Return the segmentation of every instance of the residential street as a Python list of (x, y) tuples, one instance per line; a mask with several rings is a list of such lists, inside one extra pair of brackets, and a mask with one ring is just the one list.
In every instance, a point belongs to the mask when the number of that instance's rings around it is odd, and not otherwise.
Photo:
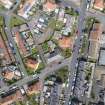
[[(89, 17), (93, 17), (99, 20), (99, 22), (103, 24), (104, 27), (105, 25), (105, 14), (92, 8), (90, 9), (87, 8), (89, 1), (87, 0), (82, 0), (82, 2), (80, 6), (75, 3), (71, 0), (62, 0), (62, 2), (58, 3), (60, 5), (57, 7), (61, 8), (63, 7), (64, 11), (59, 15), (60, 21), (61, 21), (63, 17), (63, 26), (62, 30), (58, 29), (58, 31), (55, 27), (57, 27), (57, 22), (59, 21), (52, 20), (56, 23), (54, 23), (55, 26), (54, 29), (49, 28), (48, 33), (46, 27), (48, 28), (49, 22), (49, 17), (52, 18), (55, 12), (51, 14), (49, 13), (50, 9), (47, 11), (46, 16), (41, 16), (46, 12), (44, 10), (41, 15), (40, 12), (35, 11), (33, 10), (37, 8), (36, 7), (32, 10), (38, 15), (32, 17), (34, 18), (31, 20), (24, 19), (23, 17), (18, 15), (15, 13), (21, 2), (21, 0), (16, 0), (16, 3), (12, 9), (5, 11), (0, 11), (0, 16), (3, 16), (5, 25), (4, 24), (4, 29), (7, 36), (8, 44), (14, 54), (15, 62), (16, 66), (18, 66), (22, 76), (22, 78), (16, 82), (9, 86), (8, 86), (0, 81), (3, 86), (0, 86), (0, 94), (6, 93), (6, 92), (10, 91), (11, 88), (15, 86), (19, 88), (20, 88), (24, 85), (34, 80), (40, 80), (44, 83), (45, 78), (50, 75), (52, 74), (61, 68), (65, 66), (69, 66), (68, 67), (69, 72), (68, 85), (64, 91), (64, 105), (74, 105), (74, 104), (71, 99), (75, 97), (85, 102), (89, 98), (82, 96), (82, 95), (84, 91), (81, 86), (82, 81), (82, 77), (84, 68), (84, 62), (79, 62), (81, 45), (83, 44), (83, 38), (85, 34), (84, 34), (83, 30), (85, 29), (85, 25), (84, 23), (86, 18)], [(40, 71), (40, 73), (36, 73), (35, 70), (36, 64), (39, 63), (35, 57), (34, 52), (30, 58), (34, 57), (33, 58), (32, 60), (36, 60), (35, 62), (31, 61), (30, 65), (35, 63), (34, 72), (35, 74), (28, 75), (28, 73), (26, 69), (25, 64), (23, 61), (23, 58), (15, 41), (11, 31), (12, 31), (10, 24), (11, 19), (13, 16), (17, 17), (25, 22), (25, 23), (28, 27), (32, 35), (28, 36), (27, 34), (24, 35), (26, 39), (32, 37), (32, 40), (27, 40), (30, 42), (33, 40), (34, 46), (38, 51), (37, 55), (41, 58), (41, 62), (44, 64), (45, 68)], [(69, 46), (71, 53), (72, 51), (71, 57), (69, 57), (59, 61), (60, 62), (54, 61), (49, 64), (47, 63), (49, 57), (49, 59), (54, 56), (55, 52), (54, 52), (56, 48), (59, 48), (61, 52), (61, 46), (58, 47), (59, 43), (56, 41), (61, 40), (65, 37), (66, 40), (67, 36), (67, 35), (63, 33), (64, 30), (66, 25), (65, 20), (65, 8), (67, 7), (71, 7), (71, 11), (72, 9), (77, 13), (78, 11), (79, 15), (76, 17), (78, 22), (77, 22), (76, 26), (77, 28), (75, 33), (77, 38), (76, 38), (72, 49), (71, 50), (71, 45)], [(48, 43), (44, 46), (47, 53), (46, 56), (48, 55), (48, 58), (46, 57), (45, 59), (45, 54), (41, 44), (46, 39), (40, 39), (41, 35), (36, 33), (40, 33), (45, 35), (44, 30), (46, 33), (47, 38), (50, 34), (55, 34), (55, 29), (57, 33), (56, 40), (52, 39), (51, 40), (50, 42), (54, 42), (56, 47), (51, 43), (49, 44), (53, 46), (48, 46)], [(59, 102), (59, 98), (60, 94), (59, 89), (60, 87), (56, 83), (51, 90), (50, 103), (49, 105), (60, 105)], [(43, 105), (43, 90), (41, 90), (40, 101), (40, 105)], [(40, 44), (39, 44), (37, 39), (35, 34), (39, 35)], [(80, 63), (80, 65), (81, 69), (78, 69), (78, 64)], [(101, 88), (96, 86), (96, 90), (98, 90)], [(41, 3), (39, 8), (43, 9)], [(27, 43), (27, 45), (23, 44), (25, 47), (29, 47)], [(58, 34), (61, 34), (65, 36), (61, 36)], [(58, 13), (58, 15), (60, 10), (59, 8)], [(33, 75), (37, 75), (36, 74), (38, 75), (34, 77)], [(50, 39), (46, 41), (47, 43)], [(86, 51), (86, 56), (88, 55)], [(68, 33), (71, 35), (71, 32)], [(59, 56), (62, 53), (60, 52)], [(71, 23), (72, 19), (70, 19)], [(1, 73), (0, 77), (2, 77)], [(32, 14), (32, 12), (29, 13)], [(28, 12), (27, 15), (29, 15)], [(66, 29), (68, 28), (67, 26)], [(68, 31), (67, 29), (66, 32)]]

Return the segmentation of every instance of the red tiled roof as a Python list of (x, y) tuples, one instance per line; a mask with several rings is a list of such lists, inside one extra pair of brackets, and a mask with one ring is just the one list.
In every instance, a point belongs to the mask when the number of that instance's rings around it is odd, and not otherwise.
[(29, 86), (27, 92), (28, 95), (35, 94), (39, 93), (42, 89), (42, 82), (40, 81), (34, 84)]
[(60, 47), (63, 48), (72, 48), (73, 46), (73, 38), (67, 37), (61, 37), (63, 38), (59, 39), (59, 43), (58, 41)]
[(17, 90), (16, 93), (10, 94), (12, 95), (7, 96), (0, 100), (0, 105), (9, 105), (16, 101), (22, 101), (24, 98), (19, 90)]
[(104, 0), (95, 0), (94, 3), (94, 8), (101, 10), (105, 9), (104, 8)]
[(19, 33), (20, 32), (17, 32), (15, 33), (16, 37), (16, 41), (19, 48), (21, 54), (26, 55), (28, 53), (26, 47), (25, 49), (24, 42), (25, 44), (24, 39), (23, 41)]
[(44, 10), (49, 11), (54, 11), (52, 10), (56, 9), (57, 5), (56, 4), (51, 2), (48, 0), (47, 1), (44, 5)]
[(94, 41), (98, 41), (102, 33), (102, 24), (99, 23), (95, 23), (94, 22), (93, 27), (90, 33), (90, 38), (89, 39)]
[(3, 51), (4, 57), (8, 62), (11, 62), (11, 59), (6, 45), (4, 41), (1, 36), (0, 34), (0, 49), (4, 50)]

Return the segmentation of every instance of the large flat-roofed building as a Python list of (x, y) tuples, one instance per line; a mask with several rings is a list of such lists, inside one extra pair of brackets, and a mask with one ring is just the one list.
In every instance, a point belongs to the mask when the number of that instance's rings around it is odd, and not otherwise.
[(101, 49), (100, 51), (99, 62), (98, 60), (99, 65), (105, 66), (105, 49)]
[(10, 0), (0, 0), (0, 4), (2, 4), (5, 8), (9, 9), (13, 6), (13, 2)]

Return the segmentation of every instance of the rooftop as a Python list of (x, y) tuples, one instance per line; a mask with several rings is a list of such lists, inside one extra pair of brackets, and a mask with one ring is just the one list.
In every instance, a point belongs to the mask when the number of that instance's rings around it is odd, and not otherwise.
[(28, 58), (25, 63), (27, 67), (32, 68), (30, 69), (36, 70), (38, 68), (39, 64), (38, 60), (34, 59)]
[(24, 98), (19, 90), (16, 91), (16, 92), (5, 97), (0, 100), (0, 105), (9, 105), (16, 101), (22, 101)]
[(0, 36), (0, 51), (1, 49), (0, 53), (1, 52), (0, 56), (1, 54), (3, 58), (9, 63), (11, 62), (10, 53), (9, 55), (8, 49), (5, 42), (4, 41), (1, 35)]
[(99, 40), (102, 33), (102, 24), (100, 23), (95, 23), (94, 22), (93, 27), (90, 33), (90, 40), (97, 41)]
[(104, 4), (104, 0), (94, 0), (94, 8), (96, 9), (103, 10), (105, 6)]
[(68, 37), (63, 37), (59, 39), (59, 46), (62, 48), (72, 48), (73, 46), (73, 38), (71, 37), (72, 38)]
[(35, 94), (39, 93), (42, 89), (42, 82), (40, 81), (37, 82), (32, 84), (28, 86), (27, 93), (28, 95)]
[(28, 53), (26, 48), (24, 44), (25, 44), (24, 40), (22, 40), (22, 38), (19, 32), (16, 32), (15, 35), (15, 40), (19, 48), (20, 52), (22, 55), (26, 55)]
[(57, 7), (58, 6), (54, 3), (50, 2), (50, 0), (47, 0), (45, 4), (43, 6), (45, 11), (50, 11), (48, 12), (54, 11)]
[(3, 77), (8, 80), (12, 80), (14, 76), (14, 72), (9, 70), (6, 70), (2, 72)]
[(1, 3), (5, 8), (10, 9), (12, 7), (13, 3), (11, 0), (0, 0)]
[(36, 0), (26, 0), (25, 3), (20, 5), (20, 10), (18, 12), (19, 15), (27, 19), (29, 17), (28, 13), (29, 13), (33, 5), (35, 4)]
[(100, 51), (99, 62), (98, 61), (99, 65), (105, 65), (105, 49), (101, 49)]
[(99, 43), (92, 41), (90, 41), (89, 49), (88, 53), (89, 51), (88, 56), (90, 58), (97, 59), (98, 57), (98, 55), (99, 51), (98, 53)]

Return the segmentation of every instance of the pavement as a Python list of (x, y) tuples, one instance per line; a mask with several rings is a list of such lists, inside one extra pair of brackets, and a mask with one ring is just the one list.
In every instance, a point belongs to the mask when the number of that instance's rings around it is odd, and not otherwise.
[[(50, 68), (50, 66), (45, 68), (38, 76), (42, 81), (47, 75), (48, 75), (52, 73), (62, 67), (66, 65), (70, 66), (69, 67), (70, 72), (71, 74), (69, 78), (69, 87), (68, 87), (66, 92), (65, 93), (66, 96), (65, 101), (66, 101), (65, 105), (68, 105), (70, 99), (70, 95), (72, 91), (72, 86), (73, 80), (75, 76), (74, 75), (77, 71), (76, 65), (78, 62), (77, 57), (78, 59), (79, 54), (80, 44), (82, 43), (81, 38), (81, 36), (83, 36), (82, 30), (84, 27), (84, 20), (87, 16), (91, 16), (94, 17), (100, 21), (105, 25), (105, 14), (102, 13), (94, 10), (88, 11), (86, 9), (87, 4), (87, 0), (83, 0), (83, 1), (80, 7), (73, 2), (68, 0), (64, 0), (66, 1), (62, 1), (60, 5), (65, 7), (70, 6), (79, 12), (80, 16), (79, 14), (78, 23), (78, 36), (75, 42), (75, 46), (74, 51), (72, 57), (72, 61), (70, 58), (68, 59), (63, 60), (61, 64), (53, 64)], [(9, 24), (12, 14), (13, 16), (13, 11), (16, 9), (20, 2), (20, 0), (17, 0), (17, 3), (15, 7), (10, 11), (4, 12), (0, 11), (0, 15), (4, 16), (6, 28), (5, 29), (6, 33), (8, 37), (8, 41), (12, 43), (16, 51), (15, 57), (18, 62), (20, 62), (19, 69), (20, 67), (21, 72), (25, 73), (24, 74), (24, 78), (20, 80), (12, 85), (7, 87), (8, 86), (4, 86), (4, 87), (0, 89), (0, 92), (5, 91), (3, 92), (8, 91), (11, 86), (16, 85), (20, 87), (21, 86), (35, 79), (37, 79), (37, 77), (35, 78), (32, 77), (34, 76), (27, 76), (27, 74), (23, 63), (19, 52), (15, 43), (12, 36), (10, 26), (9, 28)], [(42, 57), (42, 58), (44, 62), (43, 54), (40, 53), (40, 54)]]
[(7, 87), (7, 86), (4, 87), (0, 89), (0, 93), (8, 91), (10, 88), (11, 87), (15, 85), (18, 85), (16, 86), (20, 87), (27, 83), (32, 81), (33, 80), (37, 79), (39, 76), (39, 78), (42, 82), (46, 77), (47, 76), (53, 73), (61, 68), (68, 65), (66, 64), (69, 64), (70, 60), (70, 59), (70, 58), (63, 60), (61, 64), (52, 64), (52, 66), (48, 66), (44, 69), (42, 70), (40, 74), (38, 74), (34, 79), (32, 75), (25, 77), (22, 79)]
[[(65, 104), (66, 105), (70, 104), (69, 103), (70, 97), (70, 95), (72, 91), (72, 86), (73, 80), (75, 76), (74, 75), (77, 71), (76, 65), (78, 62), (78, 60), (77, 60), (79, 56), (79, 52), (80, 46), (82, 42), (81, 40), (81, 36), (83, 36), (82, 29), (84, 28), (83, 25), (84, 27), (83, 23), (84, 25), (84, 20), (86, 15), (85, 14), (86, 12), (87, 0), (84, 0), (81, 5), (79, 11), (78, 26), (78, 35), (74, 45), (75, 45), (74, 51), (72, 55), (72, 58), (70, 66), (71, 66), (71, 73), (70, 71), (71, 74), (69, 78), (69, 86), (66, 93)], [(69, 6), (73, 5), (75, 4), (71, 3), (69, 0), (67, 3)], [(74, 7), (76, 6), (72, 6)]]

